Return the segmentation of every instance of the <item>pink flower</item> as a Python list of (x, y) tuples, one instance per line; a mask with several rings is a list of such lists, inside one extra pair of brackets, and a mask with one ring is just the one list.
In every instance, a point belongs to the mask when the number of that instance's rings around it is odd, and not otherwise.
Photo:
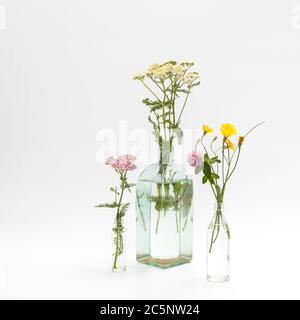
[(132, 161), (131, 162), (136, 160), (136, 157), (132, 155), (127, 154), (127, 155), (124, 156), (126, 157), (128, 161)]
[(202, 155), (201, 153), (195, 150), (196, 151), (192, 151), (188, 156), (188, 157), (187, 161), (190, 166), (195, 167), (201, 166), (203, 164), (203, 160)]
[(112, 165), (112, 164), (114, 160), (112, 156), (111, 156), (109, 157), (108, 157), (104, 163), (106, 164), (104, 165)]
[(130, 164), (132, 165), (128, 166), (127, 170), (130, 171), (132, 171), (138, 168), (137, 167), (135, 164)]
[(105, 164), (109, 165), (118, 170), (122, 172), (127, 171), (132, 171), (136, 169), (137, 168), (135, 164), (133, 163), (136, 159), (136, 157), (135, 156), (126, 154), (127, 155), (122, 155), (115, 159), (112, 157), (107, 158), (107, 159), (105, 162)]

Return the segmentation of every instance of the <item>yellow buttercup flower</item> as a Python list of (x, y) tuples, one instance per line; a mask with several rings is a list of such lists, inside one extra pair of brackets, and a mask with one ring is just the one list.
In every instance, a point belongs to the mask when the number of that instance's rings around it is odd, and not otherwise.
[(226, 142), (228, 148), (234, 151), (235, 150), (235, 146), (233, 142), (229, 139), (227, 139)]
[(207, 125), (203, 125), (202, 128), (204, 132), (204, 134), (211, 133), (212, 133), (215, 131)]
[(228, 123), (226, 124), (222, 124), (220, 128), (222, 135), (226, 138), (228, 138), (233, 135), (237, 134), (237, 131), (233, 124)]

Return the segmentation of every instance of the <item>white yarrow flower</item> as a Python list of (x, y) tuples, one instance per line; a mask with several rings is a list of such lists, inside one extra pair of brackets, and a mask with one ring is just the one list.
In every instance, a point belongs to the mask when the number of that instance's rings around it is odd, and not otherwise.
[(143, 73), (138, 73), (133, 76), (133, 80), (144, 80), (145, 76), (145, 74)]

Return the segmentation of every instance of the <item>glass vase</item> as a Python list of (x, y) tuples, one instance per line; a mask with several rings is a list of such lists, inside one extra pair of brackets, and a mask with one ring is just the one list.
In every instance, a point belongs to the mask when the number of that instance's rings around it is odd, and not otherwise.
[(126, 265), (125, 244), (125, 229), (123, 223), (123, 219), (118, 217), (115, 221), (115, 225), (112, 230), (113, 232), (112, 251), (113, 249), (112, 256), (112, 271), (115, 272), (122, 272), (126, 271)]
[(224, 208), (223, 203), (217, 203), (215, 208), (214, 215), (208, 228), (207, 239), (208, 244), (207, 249), (207, 280), (214, 282), (224, 282), (229, 281), (230, 277), (230, 230), (224, 215)]
[(136, 203), (137, 257), (138, 262), (162, 268), (168, 268), (191, 262), (192, 257), (192, 225), (193, 221), (192, 212), (193, 182), (182, 166), (174, 163), (173, 158), (173, 147), (168, 148), (167, 143), (163, 142), (161, 143), (167, 147), (159, 149), (159, 158), (158, 162), (150, 165), (142, 172), (138, 180), (136, 188)]

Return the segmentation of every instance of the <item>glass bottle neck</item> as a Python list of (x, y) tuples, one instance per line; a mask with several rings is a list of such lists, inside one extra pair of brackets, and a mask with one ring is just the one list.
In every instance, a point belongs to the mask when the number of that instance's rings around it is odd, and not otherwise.
[(226, 219), (224, 215), (224, 204), (222, 203), (218, 203), (218, 201), (215, 205), (215, 207), (214, 214), (210, 223), (210, 226), (215, 225), (226, 225), (227, 223)]
[(218, 215), (223, 215), (224, 213), (224, 203), (222, 202), (217, 202), (215, 205), (215, 214)]
[(171, 140), (166, 141), (162, 140), (160, 140), (158, 151), (159, 159), (158, 158), (158, 163), (164, 165), (169, 165), (173, 163), (174, 161), (174, 149), (173, 144)]

